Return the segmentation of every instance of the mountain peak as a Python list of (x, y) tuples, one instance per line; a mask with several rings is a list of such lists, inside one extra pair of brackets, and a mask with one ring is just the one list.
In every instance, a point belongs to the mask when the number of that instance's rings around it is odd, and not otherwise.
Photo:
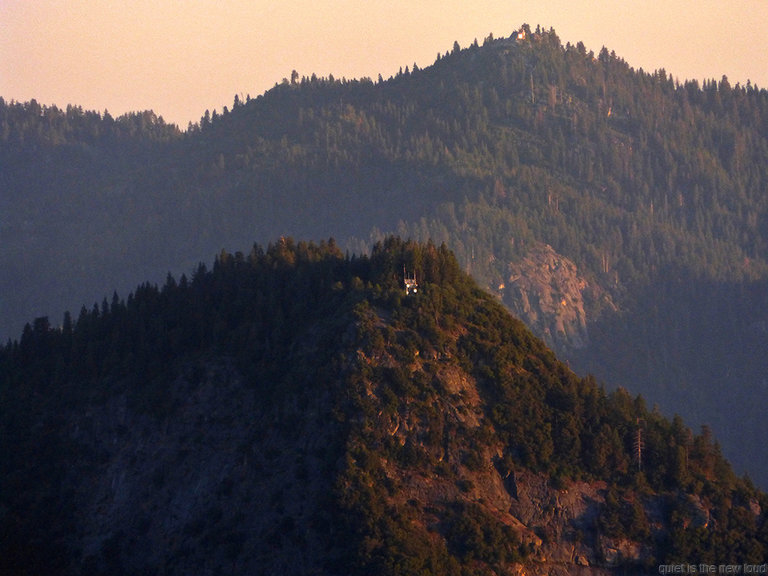
[[(767, 498), (732, 473), (708, 434), (694, 435), (677, 419), (671, 423), (622, 390), (608, 394), (590, 378), (579, 378), (495, 300), (477, 287), (446, 248), (389, 238), (375, 246), (368, 257), (343, 257), (333, 241), (318, 245), (284, 238), (264, 249), (257, 245), (249, 254), (221, 252), (210, 271), (201, 265), (191, 279), (169, 279), (162, 288), (144, 284), (127, 298), (82, 314), (72, 326), (58, 330), (41, 321), (1, 352), (2, 452), (10, 456), (2, 475), (3, 569), (12, 571), (34, 556), (39, 571), (134, 573), (138, 571), (328, 574), (433, 574), (545, 572), (555, 568), (601, 575), (626, 566), (648, 567), (689, 554), (739, 563), (762, 553)], [(406, 295), (404, 269), (418, 276), (419, 292)], [(736, 551), (726, 545), (735, 537), (746, 544)]]

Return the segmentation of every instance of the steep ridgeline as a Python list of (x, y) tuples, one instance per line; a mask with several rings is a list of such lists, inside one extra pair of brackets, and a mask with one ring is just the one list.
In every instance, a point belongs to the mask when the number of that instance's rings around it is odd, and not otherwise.
[[(310, 574), (317, 575), (608, 574), (657, 570), (658, 563), (760, 564), (768, 553), (768, 497), (733, 474), (707, 430), (696, 436), (677, 417), (670, 421), (621, 389), (608, 394), (590, 378), (580, 378), (465, 274), (449, 250), (388, 238), (365, 257), (344, 257), (332, 241), (315, 245), (286, 239), (247, 255), (221, 253), (210, 271), (201, 265), (191, 278), (169, 279), (162, 288), (143, 284), (124, 301), (117, 297), (54, 328), (42, 318), (0, 352), (0, 574)], [(406, 295), (403, 271), (418, 282), (418, 290)]]
[(461, 264), (487, 289), (502, 292), (503, 301), (578, 371), (644, 394), (669, 414), (680, 409), (689, 421), (712, 424), (735, 466), (768, 487), (768, 444), (763, 441), (768, 335), (768, 93), (749, 84), (742, 86), (719, 80), (677, 82), (665, 71), (638, 71), (606, 48), (592, 53), (582, 44), (562, 44), (555, 32), (525, 27), (509, 36), (451, 49), (426, 68), (408, 67), (390, 79), (340, 80), (295, 74), (256, 98), (236, 98), (230, 107), (207, 114), (183, 134), (150, 112), (117, 118), (72, 107), (62, 110), (0, 100), (0, 317), (3, 339), (17, 336), (26, 320), (100, 299), (106, 277), (119, 292), (128, 292), (138, 278), (161, 282), (168, 271), (189, 273), (207, 254), (285, 236), (317, 239), (335, 236), (342, 248), (358, 253), (390, 233), (449, 246)]

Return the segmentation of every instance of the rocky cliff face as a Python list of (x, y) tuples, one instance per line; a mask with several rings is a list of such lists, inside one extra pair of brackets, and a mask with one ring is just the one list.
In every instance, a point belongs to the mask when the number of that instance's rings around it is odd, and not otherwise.
[[(516, 471), (508, 469), (504, 460), (503, 434), (495, 428), (486, 415), (494, 409), (487, 393), (474, 377), (458, 367), (451, 356), (432, 352), (417, 355), (407, 368), (412, 381), (424, 381), (430, 372), (435, 376), (431, 386), (444, 391), (440, 397), (434, 397), (426, 404), (405, 401), (395, 413), (388, 412), (381, 382), (366, 381), (366, 396), (378, 410), (370, 434), (371, 444), (380, 443), (382, 435), (391, 438), (394, 445), (413, 450), (416, 466), (384, 457), (378, 464), (380, 476), (391, 489), (385, 501), (393, 510), (405, 507), (417, 512), (410, 521), (428, 531), (445, 534), (450, 550), (460, 549), (451, 533), (457, 507), (466, 515), (485, 518), (488, 523), (504, 527), (513, 546), (517, 546), (521, 556), (505, 564), (506, 573), (520, 575), (607, 575), (631, 565), (639, 567), (653, 558), (652, 546), (626, 538), (613, 538), (600, 534), (600, 517), (605, 513), (608, 485), (603, 481), (558, 483), (547, 475), (522, 469)], [(659, 537), (664, 527), (658, 512), (663, 506), (663, 497), (645, 498), (640, 507), (650, 517), (656, 518), (655, 537)], [(368, 367), (377, 365), (394, 366), (394, 359), (385, 354), (375, 358), (359, 355), (358, 361)], [(435, 431), (444, 438), (433, 444)], [(441, 417), (428, 417), (434, 409)], [(381, 317), (368, 321), (381, 324)]]
[[(745, 481), (738, 481), (707, 436), (694, 436), (680, 422), (670, 423), (621, 390), (608, 395), (588, 378), (579, 378), (519, 321), (463, 274), (445, 248), (421, 247), (392, 240), (367, 259), (347, 260), (330, 245), (293, 247), (286, 241), (249, 257), (221, 255), (211, 272), (199, 271), (192, 281), (169, 281), (162, 290), (145, 286), (128, 302), (81, 315), (76, 326), (59, 331), (40, 321), (21, 341), (0, 351), (0, 453), (8, 456), (0, 470), (0, 574), (273, 574), (320, 575), (607, 574), (704, 552), (743, 562), (748, 554), (729, 546), (738, 540), (753, 558), (763, 555), (767, 500)], [(420, 260), (419, 293), (406, 295), (401, 270)], [(568, 266), (544, 252), (553, 279)], [(644, 450), (642, 473), (633, 456)]]
[[(185, 368), (171, 383), (166, 412), (151, 414), (124, 393), (68, 417), (69, 440), (80, 457), (72, 461), (63, 489), (71, 495), (75, 522), (66, 545), (79, 560), (70, 567), (74, 573), (82, 568), (94, 574), (156, 572), (171, 574), (332, 574), (327, 565), (328, 554), (338, 547), (332, 511), (335, 489), (333, 479), (343, 465), (337, 450), (341, 430), (332, 417), (330, 396), (316, 398), (305, 408), (292, 400), (266, 409), (229, 361), (219, 360)], [(524, 559), (507, 565), (511, 574), (610, 574), (615, 566), (642, 561), (648, 551), (634, 542), (600, 539), (595, 527), (605, 501), (606, 483), (578, 482), (555, 488), (547, 476), (526, 471), (502, 473), (496, 464), (501, 446), (485, 445), (470, 463), (464, 437), (440, 449), (438, 471), (382, 459), (378, 464), (387, 483), (394, 487), (386, 501), (392, 509), (419, 508), (414, 520), (436, 534), (450, 530), (445, 514), (457, 506), (476, 506), (476, 512), (508, 528), (526, 554)], [(455, 398), (441, 407), (449, 413), (446, 424), (472, 436), (488, 425), (483, 415), (486, 408), (474, 380), (445, 361), (438, 378)], [(394, 416), (379, 415), (379, 425), (400, 445), (430, 452), (424, 437), (430, 434), (419, 410), (404, 408)], [(367, 382), (369, 398), (380, 393), (376, 382)], [(418, 360), (411, 368), (420, 372), (424, 365)]]
[(588, 323), (595, 318), (588, 317), (602, 307), (616, 308), (608, 294), (599, 286), (584, 277), (573, 262), (558, 253), (549, 245), (535, 246), (521, 262), (510, 263), (508, 280), (503, 290), (503, 301), (515, 315), (521, 319), (538, 335), (557, 351), (577, 350), (585, 348), (589, 345)]

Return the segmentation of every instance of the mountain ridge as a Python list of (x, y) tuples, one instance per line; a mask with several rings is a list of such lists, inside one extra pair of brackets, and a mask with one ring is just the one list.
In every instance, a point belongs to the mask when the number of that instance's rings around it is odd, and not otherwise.
[[(256, 245), (248, 255), (221, 253), (210, 270), (201, 265), (191, 279), (169, 277), (162, 288), (142, 284), (124, 300), (82, 314), (58, 330), (40, 321), (0, 352), (1, 448), (10, 458), (0, 477), (1, 568), (10, 574), (131, 573), (138, 571), (333, 574), (617, 573), (695, 558), (710, 562), (759, 563), (765, 552), (768, 499), (747, 480), (736, 478), (707, 429), (695, 436), (677, 417), (671, 422), (622, 390), (608, 393), (591, 378), (580, 378), (465, 274), (447, 248), (389, 238), (365, 256), (343, 256), (333, 241), (316, 245), (286, 238), (264, 249)], [(419, 280), (418, 294), (406, 295), (402, 270), (414, 270)], [(642, 460), (633, 455), (637, 433), (643, 434)]]
[[(548, 339), (576, 370), (644, 394), (669, 414), (685, 409), (687, 418), (712, 425), (735, 463), (764, 484), (763, 445), (755, 435), (763, 420), (755, 398), (764, 397), (764, 318), (766, 274), (765, 200), (768, 100), (765, 90), (718, 81), (676, 83), (665, 71), (639, 72), (605, 48), (595, 55), (580, 44), (563, 46), (554, 31), (525, 29), (526, 39), (500, 38), (449, 51), (428, 68), (408, 70), (382, 82), (293, 76), (258, 98), (234, 101), (232, 109), (204, 116), (185, 136), (149, 112), (115, 120), (74, 107), (63, 110), (45, 109), (33, 103), (0, 104), (2, 203), (2, 318), (15, 318), (14, 338), (29, 319), (102, 299), (105, 276), (120, 293), (130, 290), (138, 278), (161, 283), (169, 269), (176, 275), (194, 270), (202, 255), (287, 235), (309, 238), (337, 237), (342, 247), (358, 254), (389, 233), (448, 244), (464, 267), (492, 292), (510, 284), (511, 269), (547, 244), (594, 290), (609, 295), (612, 307), (600, 299), (583, 303), (588, 346)], [(558, 334), (556, 313), (538, 335)], [(512, 309), (523, 310), (515, 294), (501, 294)]]

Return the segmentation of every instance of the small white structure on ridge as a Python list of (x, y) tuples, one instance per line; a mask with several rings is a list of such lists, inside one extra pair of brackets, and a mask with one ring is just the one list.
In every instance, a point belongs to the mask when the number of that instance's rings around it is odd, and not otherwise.
[(406, 272), (405, 266), (403, 272), (404, 274), (404, 280), (405, 294), (410, 295), (414, 294), (418, 292), (418, 284), (416, 280), (415, 271), (413, 276), (409, 277)]

